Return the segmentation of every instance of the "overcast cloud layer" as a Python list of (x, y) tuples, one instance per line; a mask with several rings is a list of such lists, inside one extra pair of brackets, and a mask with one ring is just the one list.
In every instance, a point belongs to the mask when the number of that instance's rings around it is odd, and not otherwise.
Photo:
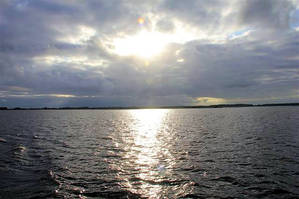
[[(150, 1), (130, 0), (87, 0), (0, 0), (0, 106), (44, 107), (81, 106), (129, 106), (152, 105), (185, 105), (231, 103), (254, 103), (299, 102), (299, 0), (293, 0), (187, 0), (154, 0)], [(133, 55), (120, 55), (115, 50), (115, 38), (133, 37), (141, 31), (161, 33), (172, 39), (167, 42), (160, 53), (152, 57), (144, 58)], [(142, 26), (138, 23), (138, 18), (144, 19)]]

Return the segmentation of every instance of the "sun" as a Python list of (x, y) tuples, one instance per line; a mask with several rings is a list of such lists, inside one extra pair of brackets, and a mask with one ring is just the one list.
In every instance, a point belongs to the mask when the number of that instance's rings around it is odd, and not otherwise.
[[(198, 32), (187, 26), (179, 22), (175, 23), (175, 28), (171, 31), (160, 31), (160, 29), (156, 27), (156, 22), (152, 21), (153, 26), (150, 28), (145, 25), (149, 22), (142, 17), (138, 17), (137, 22), (139, 25), (140, 29), (133, 34), (127, 35), (121, 32), (119, 34), (122, 36), (115, 37), (110, 40), (107, 46), (108, 46), (109, 51), (120, 56), (132, 56), (141, 58), (148, 61), (160, 56), (165, 52), (167, 52), (167, 46), (172, 43), (183, 44), (187, 42), (198, 38)], [(182, 59), (179, 60), (182, 62)]]
[(145, 30), (141, 31), (135, 35), (129, 36), (122, 38), (118, 38), (114, 40), (114, 52), (119, 55), (122, 56), (135, 56), (148, 59), (152, 57), (154, 57), (162, 53), (167, 44), (166, 36), (167, 38), (167, 36), (159, 32), (150, 31), (146, 31)]

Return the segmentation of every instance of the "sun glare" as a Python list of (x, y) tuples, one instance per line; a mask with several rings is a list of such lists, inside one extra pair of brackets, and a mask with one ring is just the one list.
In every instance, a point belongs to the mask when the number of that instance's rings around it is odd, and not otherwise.
[(153, 26), (149, 31), (148, 26), (146, 29), (146, 20), (141, 17), (137, 19), (137, 23), (139, 24), (141, 29), (134, 34), (117, 37), (112, 40), (111, 46), (113, 46), (111, 50), (116, 54), (122, 56), (134, 56), (148, 60), (152, 59), (154, 57), (161, 55), (162, 52), (166, 50), (168, 44), (173, 43), (179, 43), (181, 44), (193, 40), (199, 36), (194, 30), (187, 27), (182, 24), (178, 23), (174, 26), (176, 27), (173, 31), (167, 32), (162, 32), (153, 25)]
[(115, 39), (114, 44), (114, 49), (115, 53), (120, 55), (123, 56), (131, 56), (131, 55), (140, 57), (145, 58), (151, 58), (151, 57), (159, 55), (163, 50), (167, 44), (166, 35), (156, 32), (141, 31), (135, 35), (122, 38)]
[(140, 17), (139, 16), (138, 20), (137, 20), (140, 25), (144, 24), (145, 21), (144, 18)]

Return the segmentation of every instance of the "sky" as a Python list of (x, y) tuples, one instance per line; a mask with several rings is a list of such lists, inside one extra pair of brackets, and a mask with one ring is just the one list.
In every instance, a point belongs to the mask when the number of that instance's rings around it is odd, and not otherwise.
[(0, 106), (15, 107), (110, 106), (154, 106), (199, 105), (245, 103), (259, 104), (272, 103), (299, 102), (299, 0), (145, 0), (0, 0)]

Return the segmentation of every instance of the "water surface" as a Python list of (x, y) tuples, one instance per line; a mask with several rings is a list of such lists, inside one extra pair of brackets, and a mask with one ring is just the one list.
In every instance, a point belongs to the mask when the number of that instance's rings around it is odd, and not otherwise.
[(189, 109), (109, 110), (0, 111), (0, 151), (0, 198), (295, 198), (299, 196), (299, 107), (251, 107), (249, 108)]

